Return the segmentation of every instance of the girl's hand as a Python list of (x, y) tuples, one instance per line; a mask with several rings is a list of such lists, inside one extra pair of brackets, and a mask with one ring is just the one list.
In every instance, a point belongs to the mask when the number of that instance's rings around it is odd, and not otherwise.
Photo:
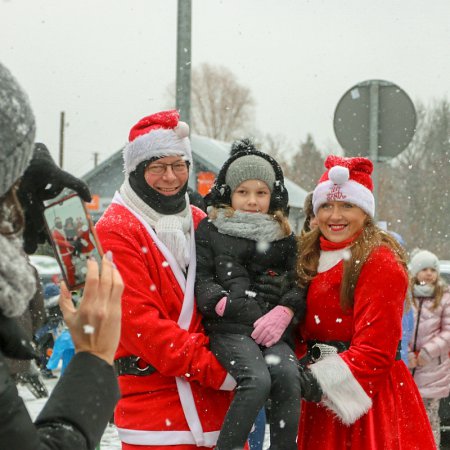
[(112, 365), (114, 360), (115, 352), (119, 342), (121, 326), (121, 297), (124, 287), (122, 278), (112, 262), (112, 254), (109, 250), (103, 257), (101, 276), (99, 276), (99, 270), (97, 262), (92, 259), (87, 259), (87, 276), (82, 300), (78, 309), (74, 307), (71, 296), (64, 282), (61, 283), (61, 293), (59, 304), (66, 323), (70, 331), (75, 347), (75, 352), (90, 352)]
[(408, 368), (413, 369), (417, 366), (417, 357), (415, 353), (413, 352), (409, 352), (408, 355)]
[(422, 348), (419, 353), (417, 357), (417, 366), (421, 367), (425, 366), (430, 363), (432, 358), (431, 357), (427, 350), (426, 350), (423, 348)]

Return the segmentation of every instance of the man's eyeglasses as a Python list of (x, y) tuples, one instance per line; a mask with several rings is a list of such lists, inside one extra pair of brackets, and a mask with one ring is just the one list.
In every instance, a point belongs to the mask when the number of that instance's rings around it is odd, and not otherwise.
[(177, 161), (177, 162), (170, 164), (166, 164), (160, 163), (156, 164), (152, 164), (146, 167), (146, 171), (150, 172), (151, 174), (160, 175), (164, 174), (166, 171), (168, 166), (170, 166), (173, 172), (178, 174), (185, 173), (188, 171), (188, 162), (184, 161)]

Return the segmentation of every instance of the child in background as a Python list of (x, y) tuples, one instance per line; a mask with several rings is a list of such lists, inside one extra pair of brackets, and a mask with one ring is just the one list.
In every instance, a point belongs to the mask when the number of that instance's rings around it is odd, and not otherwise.
[(414, 313), (414, 325), (413, 336), (410, 342), (408, 358), (410, 368), (423, 400), (431, 425), (438, 449), (440, 445), (440, 419), (438, 414), (440, 399), (448, 396), (450, 389), (450, 362), (449, 358), (450, 342), (450, 293), (448, 287), (439, 275), (439, 262), (437, 256), (426, 250), (416, 250), (412, 255), (410, 264), (412, 305)]
[[(209, 217), (203, 220), (196, 231), (197, 261), (196, 296), (199, 309), (204, 316), (204, 326), (210, 336), (211, 349), (222, 364), (236, 380), (238, 386), (217, 441), (217, 450), (225, 450), (243, 448), (256, 417), (268, 398), (271, 398), (270, 429), (271, 449), (297, 450), (296, 440), (300, 411), (300, 383), (296, 357), (289, 344), (294, 323), (303, 316), (305, 305), (304, 292), (295, 285), (296, 240), (287, 220), (287, 207), (288, 197), (281, 168), (273, 158), (257, 150), (249, 140), (235, 142), (232, 155), (221, 169), (210, 196)], [(287, 275), (286, 293), (281, 296), (274, 295), (271, 302), (261, 300), (257, 294), (260, 276), (265, 274), (274, 276)]]

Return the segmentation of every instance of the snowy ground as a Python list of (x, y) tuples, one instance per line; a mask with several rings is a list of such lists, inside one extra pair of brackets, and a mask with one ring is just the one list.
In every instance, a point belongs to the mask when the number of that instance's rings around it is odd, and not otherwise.
[[(36, 399), (26, 387), (19, 385), (18, 388), (19, 393), (24, 400), (26, 406), (33, 420), (36, 418), (45, 403), (46, 399)], [(121, 448), (120, 441), (116, 429), (114, 425), (108, 425), (103, 435), (100, 446), (101, 450), (120, 450)], [(51, 392), (57, 381), (57, 379), (52, 379), (50, 380), (44, 380), (45, 383), (49, 392)], [(269, 448), (268, 430), (266, 430), (266, 437), (264, 445), (264, 449)], [(55, 375), (59, 375), (59, 371), (54, 371)]]

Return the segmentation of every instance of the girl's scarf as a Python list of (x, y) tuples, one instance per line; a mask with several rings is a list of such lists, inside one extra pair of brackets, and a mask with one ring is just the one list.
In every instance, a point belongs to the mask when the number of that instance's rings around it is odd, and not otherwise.
[(418, 284), (420, 285), (415, 284), (413, 289), (413, 293), (414, 297), (423, 298), (430, 298), (434, 297), (435, 286), (431, 284)]
[(219, 207), (216, 211), (216, 217), (210, 219), (213, 224), (217, 227), (219, 233), (231, 236), (248, 239), (259, 242), (271, 242), (280, 240), (286, 237), (278, 221), (268, 214), (256, 213), (248, 213), (235, 210), (232, 216), (228, 217), (229, 210)]

